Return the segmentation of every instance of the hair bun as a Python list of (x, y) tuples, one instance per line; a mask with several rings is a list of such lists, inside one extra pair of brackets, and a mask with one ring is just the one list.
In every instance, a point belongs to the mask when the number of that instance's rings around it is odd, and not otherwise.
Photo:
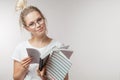
[(21, 10), (23, 10), (27, 5), (27, 0), (17, 0), (16, 7), (16, 11)]

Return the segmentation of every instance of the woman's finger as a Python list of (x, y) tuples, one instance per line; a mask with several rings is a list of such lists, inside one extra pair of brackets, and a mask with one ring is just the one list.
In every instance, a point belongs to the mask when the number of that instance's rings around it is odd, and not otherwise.
[(23, 65), (32, 61), (32, 58), (27, 58), (29, 59), (26, 59), (22, 61), (21, 62), (22, 66)]
[(25, 68), (28, 68), (30, 63), (32, 60), (32, 58), (26, 58), (21, 61), (21, 65)]
[(37, 71), (40, 76), (43, 77), (46, 75), (46, 68), (45, 66), (42, 70), (41, 72), (39, 69)]
[(27, 57), (25, 58), (21, 61), (26, 61), (26, 60), (31, 58), (32, 57)]
[(24, 67), (30, 66), (29, 65), (31, 61), (27, 61), (27, 62), (21, 65)]

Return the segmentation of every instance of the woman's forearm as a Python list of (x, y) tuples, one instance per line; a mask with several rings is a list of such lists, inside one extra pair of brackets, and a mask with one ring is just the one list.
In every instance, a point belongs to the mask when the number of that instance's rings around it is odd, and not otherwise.
[(28, 72), (28, 70), (31, 60), (31, 58), (27, 57), (28, 58), (23, 58), (25, 59), (21, 60), (21, 62), (19, 62), (15, 60), (14, 61), (14, 72), (13, 76), (14, 80), (24, 80), (25, 77)]
[(24, 70), (20, 70), (16, 72), (15, 72), (13, 76), (14, 80), (24, 80), (25, 77), (28, 71), (29, 70), (22, 71)]

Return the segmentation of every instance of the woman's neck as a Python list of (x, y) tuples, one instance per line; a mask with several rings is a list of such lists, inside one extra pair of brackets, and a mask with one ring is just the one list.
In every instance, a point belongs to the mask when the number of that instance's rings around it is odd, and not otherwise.
[(32, 46), (40, 48), (45, 46), (49, 44), (50, 43), (52, 39), (45, 35), (44, 36), (38, 37), (32, 37), (29, 41)]
[(37, 37), (32, 36), (34, 37), (31, 38), (32, 41), (37, 42), (43, 42), (47, 40), (48, 38), (49, 40), (49, 37), (45, 35)]

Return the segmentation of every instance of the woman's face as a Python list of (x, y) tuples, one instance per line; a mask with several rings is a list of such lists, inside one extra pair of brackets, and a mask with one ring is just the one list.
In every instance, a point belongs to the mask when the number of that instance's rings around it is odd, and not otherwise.
[(30, 32), (31, 32), (33, 36), (40, 36), (41, 35), (42, 36), (46, 34), (46, 28), (45, 21), (42, 17), (39, 12), (35, 11), (32, 12), (28, 13), (30, 14), (26, 14), (28, 15), (24, 17), (26, 18), (24, 18), (26, 26), (24, 27)]

